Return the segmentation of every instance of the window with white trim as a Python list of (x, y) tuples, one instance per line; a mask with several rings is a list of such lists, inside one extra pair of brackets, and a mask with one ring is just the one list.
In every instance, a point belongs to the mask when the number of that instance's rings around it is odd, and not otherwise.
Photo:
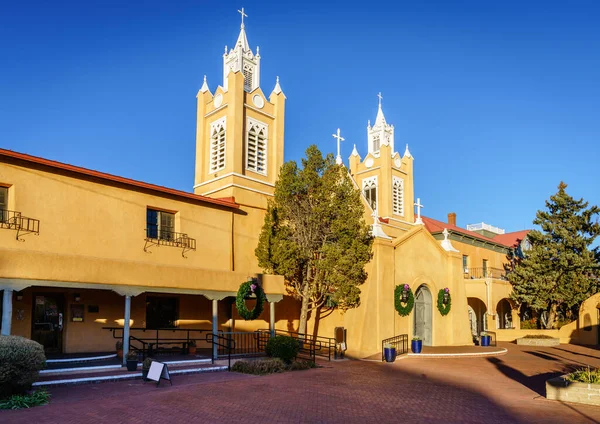
[(210, 161), (209, 173), (214, 173), (225, 168), (226, 138), (226, 117), (224, 117), (212, 123), (211, 122)]
[(380, 139), (380, 135), (374, 135), (372, 145), (373, 143), (373, 152), (376, 152), (380, 150), (380, 143), (381, 145)]
[(377, 207), (377, 176), (369, 178), (364, 179), (362, 184), (363, 186), (363, 193), (368, 203), (374, 211)]
[(251, 91), (253, 86), (253, 71), (252, 67), (248, 65), (244, 65), (243, 71), (244, 79), (244, 89), (247, 91)]
[(268, 125), (248, 117), (247, 123), (246, 144), (246, 168), (249, 170), (266, 175), (267, 173), (267, 147)]
[(393, 179), (392, 194), (393, 210), (393, 214), (404, 215), (404, 199), (403, 194), (404, 196), (403, 185), (403, 179), (394, 176)]

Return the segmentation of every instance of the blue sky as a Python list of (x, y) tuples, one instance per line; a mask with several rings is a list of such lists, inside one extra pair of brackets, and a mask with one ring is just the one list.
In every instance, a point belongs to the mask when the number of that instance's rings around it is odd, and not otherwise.
[(415, 192), (425, 206), (423, 214), (445, 221), (447, 212), (456, 211), (459, 226), (482, 221), (512, 231), (530, 227), (536, 212), (564, 179), (570, 194), (600, 205), (596, 166), (600, 158), (600, 2), (592, 1), (477, 1), (363, 2), (351, 7), (347, 2), (195, 1), (66, 1), (40, 2), (26, 1), (5, 3), (0, 18), (0, 147), (6, 148), (191, 192), (194, 178), (196, 94), (206, 73), (212, 92), (221, 83), (223, 46), (235, 44), (241, 19), (236, 10), (245, 6), (247, 35), (252, 49), (261, 46), (261, 86), (268, 96), (278, 74), (286, 97), (285, 160), (300, 160), (307, 146), (316, 143), (324, 153), (336, 151), (332, 134), (339, 126), (345, 139), (341, 152), (346, 162), (354, 143), (363, 157), (366, 152), (366, 123), (376, 117), (378, 92), (382, 92), (385, 117), (396, 129), (396, 149), (402, 153), (407, 142), (415, 159)]

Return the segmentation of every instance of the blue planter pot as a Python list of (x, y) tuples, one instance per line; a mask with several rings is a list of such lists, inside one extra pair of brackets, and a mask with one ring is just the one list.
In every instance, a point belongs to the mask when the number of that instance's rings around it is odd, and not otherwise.
[(491, 336), (481, 336), (481, 346), (490, 346), (491, 338)]
[(412, 352), (417, 354), (422, 352), (422, 340), (412, 340), (411, 343), (411, 348)]
[(394, 362), (396, 358), (396, 349), (394, 348), (384, 348), (384, 357), (386, 362)]

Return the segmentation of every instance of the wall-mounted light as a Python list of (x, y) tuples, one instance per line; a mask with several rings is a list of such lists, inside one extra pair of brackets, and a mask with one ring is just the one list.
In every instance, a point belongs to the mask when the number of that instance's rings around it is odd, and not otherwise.
[(75, 302), (79, 302), (81, 299), (81, 298), (80, 294), (76, 293), (75, 295), (74, 293), (74, 300)]

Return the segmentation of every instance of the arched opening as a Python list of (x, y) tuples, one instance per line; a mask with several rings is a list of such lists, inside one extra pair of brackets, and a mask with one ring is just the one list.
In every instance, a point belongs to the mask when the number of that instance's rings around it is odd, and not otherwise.
[(415, 296), (414, 311), (414, 336), (421, 338), (423, 341), (423, 345), (428, 346), (432, 346), (432, 297), (430, 291), (424, 284), (417, 289)]
[(471, 322), (471, 326), (473, 338), (473, 340), (478, 342), (482, 331), (487, 331), (487, 322), (486, 317), (487, 309), (485, 303), (481, 300), (477, 298), (472, 298), (468, 298), (469, 313), (469, 317)]
[(497, 329), (507, 329), (514, 328), (512, 317), (512, 307), (508, 299), (504, 298), (499, 301), (496, 309), (497, 317)]

